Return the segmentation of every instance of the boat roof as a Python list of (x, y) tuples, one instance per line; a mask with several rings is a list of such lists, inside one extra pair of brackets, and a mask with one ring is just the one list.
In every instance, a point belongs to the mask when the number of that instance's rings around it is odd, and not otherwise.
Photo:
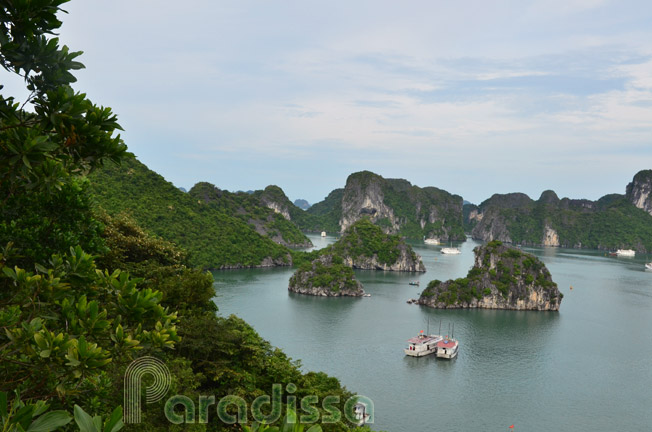
[(408, 339), (408, 343), (417, 344), (421, 344), (436, 340), (441, 339), (441, 336), (431, 335), (427, 335), (429, 336), (418, 336)]
[(437, 348), (451, 348), (458, 344), (457, 340), (451, 339), (445, 339), (443, 340), (438, 342), (437, 344)]

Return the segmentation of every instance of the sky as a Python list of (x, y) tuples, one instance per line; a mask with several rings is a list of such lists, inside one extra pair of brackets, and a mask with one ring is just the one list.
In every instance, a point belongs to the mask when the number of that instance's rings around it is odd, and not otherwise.
[[(495, 193), (524, 192), (536, 199), (546, 189), (554, 189), (560, 197), (596, 199), (607, 193), (621, 193), (637, 171), (652, 168), (652, 2), (623, 0), (494, 0), (328, 1), (300, 0), (189, 0), (184, 2), (163, 0), (75, 0), (65, 5), (60, 39), (74, 51), (82, 50), (86, 69), (78, 72), (75, 87), (96, 103), (110, 107), (118, 114), (127, 146), (140, 160), (178, 186), (188, 189), (201, 180), (229, 190), (261, 189), (272, 183), (282, 187), (290, 199), (304, 198), (313, 203), (320, 201), (333, 189), (343, 187), (349, 174), (366, 169), (387, 177), (404, 178), (419, 186), (437, 186), (477, 204)], [(3, 71), (1, 81), (18, 96), (20, 86)]]

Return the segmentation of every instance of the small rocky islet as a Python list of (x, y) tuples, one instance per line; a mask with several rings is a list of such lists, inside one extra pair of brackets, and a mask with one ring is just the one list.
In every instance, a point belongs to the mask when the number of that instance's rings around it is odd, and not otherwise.
[(371, 222), (367, 218), (363, 218), (349, 227), (338, 241), (322, 250), (315, 252), (311, 261), (307, 261), (302, 264), (289, 281), (288, 290), (296, 293), (320, 296), (363, 296), (365, 293), (360, 282), (355, 279), (353, 269), (362, 269), (392, 271), (425, 272), (425, 267), (421, 259), (401, 237), (396, 235), (385, 234), (382, 229)]
[(475, 263), (465, 278), (445, 281), (434, 280), (430, 282), (417, 301), (417, 303), (428, 307), (445, 309), (462, 308), (473, 308), (553, 311), (558, 311), (563, 297), (556, 284), (552, 280), (550, 273), (543, 263), (533, 255), (524, 252), (519, 249), (505, 245), (499, 241), (492, 241), (487, 244), (474, 248)]

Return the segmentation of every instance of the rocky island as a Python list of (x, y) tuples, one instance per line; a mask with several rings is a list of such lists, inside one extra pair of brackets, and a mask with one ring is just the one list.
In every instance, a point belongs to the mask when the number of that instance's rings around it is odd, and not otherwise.
[(357, 269), (416, 272), (425, 272), (425, 267), (421, 259), (405, 241), (398, 235), (385, 234), (381, 228), (375, 225), (367, 218), (363, 218), (352, 224), (337, 242), (325, 249), (325, 253), (339, 255), (347, 266)]
[(425, 267), (421, 259), (405, 241), (399, 236), (385, 234), (380, 227), (376, 226), (369, 219), (364, 218), (351, 225), (337, 242), (321, 250), (308, 253), (296, 253), (297, 261), (302, 263), (289, 282), (288, 290), (297, 293), (321, 296), (361, 296), (365, 294), (361, 284), (354, 277), (353, 269), (396, 271), (425, 272)]
[(319, 257), (311, 262), (302, 264), (290, 279), (288, 289), (289, 291), (304, 294), (333, 297), (338, 296), (354, 296), (359, 297), (365, 294), (361, 283), (355, 279), (354, 273), (351, 267), (345, 265), (341, 257), (335, 255), (327, 254)]
[(552, 281), (550, 273), (542, 262), (534, 256), (515, 248), (504, 245), (499, 241), (492, 241), (487, 244), (474, 248), (475, 258), (474, 265), (465, 278), (443, 282), (438, 280), (431, 281), (416, 303), (435, 308), (472, 308), (558, 311), (563, 295), (558, 289), (557, 284)]

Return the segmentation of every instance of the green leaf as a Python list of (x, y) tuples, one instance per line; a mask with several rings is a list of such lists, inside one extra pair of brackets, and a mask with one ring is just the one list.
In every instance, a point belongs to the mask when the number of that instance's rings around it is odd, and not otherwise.
[(292, 409), (288, 408), (286, 416), (284, 421), (283, 432), (293, 432), (297, 423), (297, 418), (296, 414)]
[(25, 430), (31, 422), (32, 417), (34, 410), (34, 405), (27, 405), (20, 408), (14, 416), (13, 415), (12, 422), (20, 424)]
[(322, 432), (322, 429), (320, 425), (314, 425), (308, 429), (307, 432)]
[(3, 391), (1, 392), (0, 393), (0, 416), (3, 420), (7, 418), (7, 393)]
[(92, 419), (90, 415), (85, 412), (82, 408), (75, 404), (74, 409), (74, 417), (77, 424), (81, 432), (99, 432), (95, 426)]
[(113, 411), (111, 415), (107, 421), (104, 427), (104, 432), (116, 432), (120, 430), (124, 427), (124, 422), (123, 424), (122, 419), (123, 413), (122, 406), (117, 406)]
[(26, 432), (48, 432), (53, 431), (69, 423), (73, 419), (67, 412), (60, 410), (49, 412), (37, 418), (29, 427)]

